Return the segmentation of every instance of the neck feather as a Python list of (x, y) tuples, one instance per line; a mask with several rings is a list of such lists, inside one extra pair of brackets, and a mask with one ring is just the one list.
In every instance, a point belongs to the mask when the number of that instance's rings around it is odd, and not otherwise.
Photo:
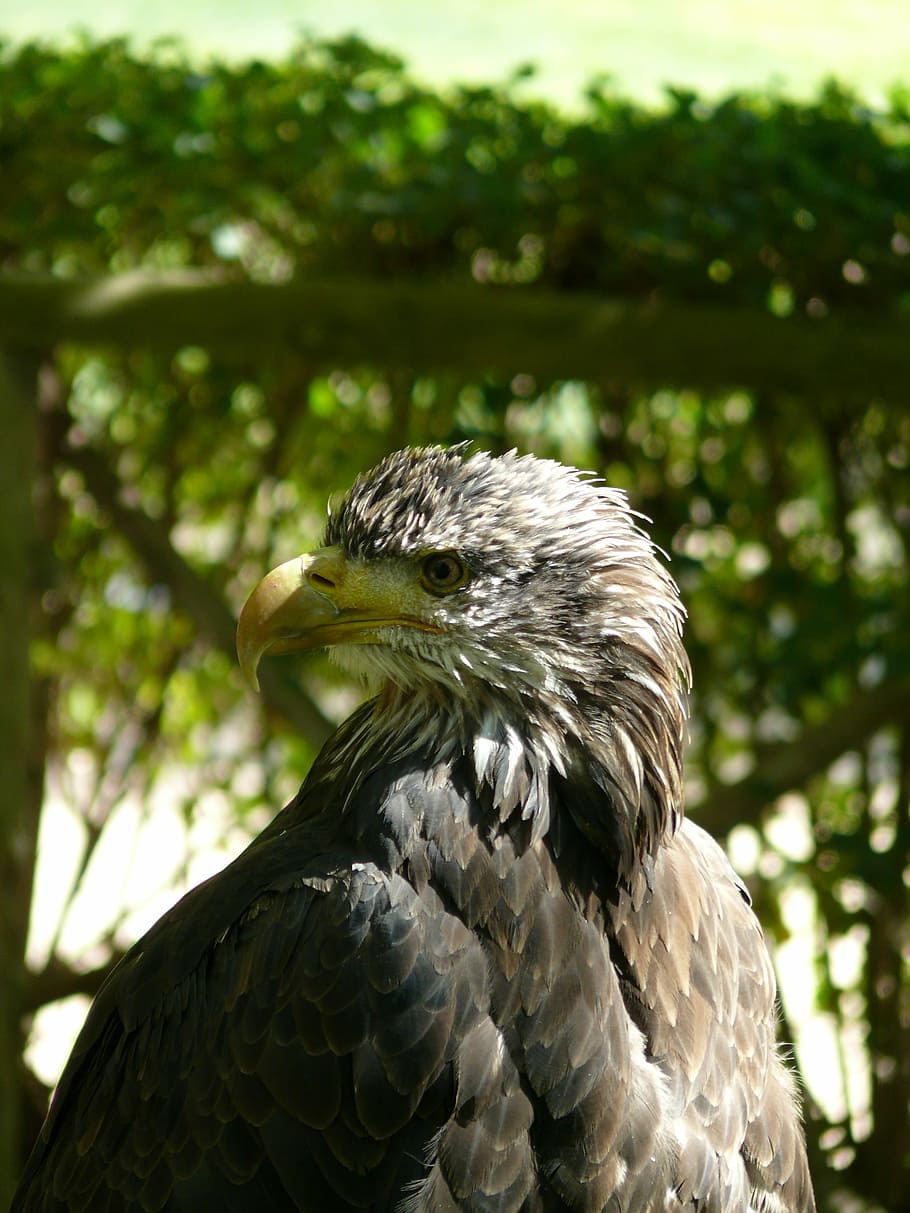
[(416, 754), (433, 767), (459, 765), (498, 824), (527, 822), (529, 845), (547, 836), (556, 852), (569, 821), (602, 856), (605, 867), (619, 881), (628, 881), (640, 863), (674, 832), (682, 816), (681, 774), (685, 709), (681, 694), (666, 695), (655, 680), (641, 671), (637, 678), (625, 678), (612, 687), (600, 688), (596, 697), (575, 693), (570, 709), (564, 696), (555, 707), (544, 699), (524, 703), (442, 695), (437, 687), (405, 690), (389, 684), (342, 725), (318, 760), (313, 777), (343, 787), (345, 805), (367, 777)]

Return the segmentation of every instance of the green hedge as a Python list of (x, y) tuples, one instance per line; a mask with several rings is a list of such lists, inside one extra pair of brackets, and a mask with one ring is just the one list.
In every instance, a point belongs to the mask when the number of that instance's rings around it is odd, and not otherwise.
[(910, 93), (895, 94), (887, 113), (873, 114), (833, 83), (812, 104), (797, 104), (775, 96), (733, 96), (711, 107), (678, 90), (655, 112), (592, 87), (584, 115), (570, 118), (541, 102), (516, 102), (509, 86), (431, 92), (412, 83), (398, 60), (351, 39), (326, 45), (302, 43), (284, 63), (193, 66), (170, 44), (140, 59), (121, 41), (58, 50), (38, 45), (5, 48), (0, 81), (0, 265), (72, 273), (133, 267), (238, 262), (257, 277), (276, 278), (298, 271), (468, 278), (729, 303), (763, 303), (780, 315), (804, 309), (817, 316), (841, 306), (910, 311)]

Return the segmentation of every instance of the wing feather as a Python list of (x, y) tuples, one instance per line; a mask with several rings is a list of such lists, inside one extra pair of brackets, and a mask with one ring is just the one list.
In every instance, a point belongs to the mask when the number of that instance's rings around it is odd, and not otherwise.
[(646, 1038), (648, 1054), (667, 1076), (679, 1144), (676, 1189), (681, 1208), (701, 1202), (734, 1213), (750, 1205), (795, 1210), (814, 1209), (803, 1143), (791, 1085), (775, 1045), (775, 981), (760, 930), (741, 885), (716, 842), (687, 821), (655, 858), (651, 895), (620, 894), (611, 908), (611, 927), (627, 978), (626, 1006)]
[[(404, 880), (367, 864), (343, 866), (309, 852), (298, 860), (296, 878), (275, 879), (264, 845), (255, 846), (224, 888), (211, 883), (160, 923), (115, 975), (90, 1017), (59, 1090), (38, 1154), (45, 1179), (20, 1194), (16, 1210), (122, 1207), (132, 1200), (150, 1212), (177, 1209), (219, 1174), (234, 1208), (260, 1209), (251, 1194), (278, 1188), (302, 1210), (373, 1202), (432, 1173), (425, 1146), (451, 1117), (461, 1042), (488, 1021), (486, 964), (475, 936), (430, 893), (424, 900)], [(458, 1133), (476, 1136), (490, 1156), (482, 1174), (503, 1189), (506, 1163), (531, 1118), (514, 1114), (524, 1098), (514, 1070), (508, 1094), (490, 1092), (489, 1060), (484, 1077), (476, 1073), (473, 1085), (486, 1097), (487, 1140), (468, 1114)], [(294, 1151), (307, 1153), (310, 1163), (293, 1165), (283, 1153), (296, 1133)], [(309, 883), (307, 871), (338, 873)], [(210, 942), (186, 938), (195, 925)], [(466, 1172), (457, 1181), (460, 1193), (471, 1187)], [(447, 1148), (455, 1159), (455, 1136)]]

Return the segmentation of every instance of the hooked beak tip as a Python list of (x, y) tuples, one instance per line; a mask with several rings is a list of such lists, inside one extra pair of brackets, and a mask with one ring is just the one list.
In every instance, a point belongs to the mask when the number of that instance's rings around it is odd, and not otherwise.
[[(317, 645), (320, 627), (332, 621), (338, 614), (329, 594), (342, 574), (339, 553), (334, 549), (322, 549), (316, 552), (292, 559), (272, 570), (253, 590), (241, 611), (237, 627), (236, 648), (242, 676), (254, 692), (260, 691), (258, 668), (263, 656), (270, 653), (287, 653)], [(318, 578), (321, 584), (317, 587), (313, 582)]]

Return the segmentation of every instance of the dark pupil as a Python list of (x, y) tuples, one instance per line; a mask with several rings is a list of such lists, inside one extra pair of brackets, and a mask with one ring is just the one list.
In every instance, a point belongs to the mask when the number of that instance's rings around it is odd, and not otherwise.
[(460, 570), (454, 559), (443, 557), (433, 561), (429, 568), (429, 576), (435, 583), (444, 584), (454, 582), (460, 574)]

